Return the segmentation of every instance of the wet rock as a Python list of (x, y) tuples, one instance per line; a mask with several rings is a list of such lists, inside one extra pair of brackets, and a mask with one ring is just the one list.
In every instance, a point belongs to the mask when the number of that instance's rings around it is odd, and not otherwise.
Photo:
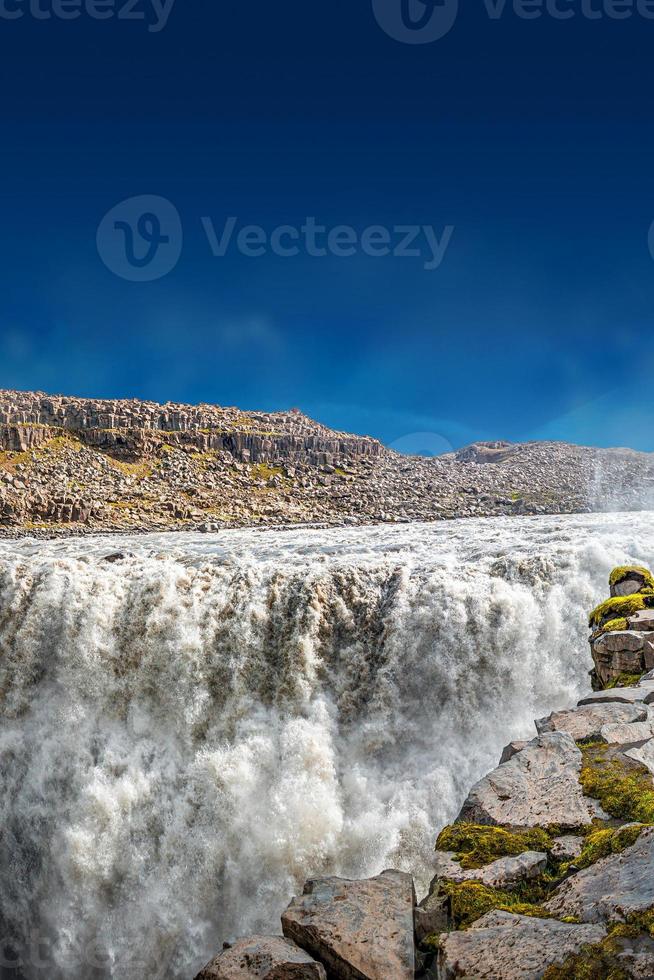
[(548, 965), (562, 961), (570, 954), (578, 952), (583, 945), (600, 942), (607, 932), (602, 926), (567, 924), (550, 919), (516, 915), (506, 912), (494, 911), (482, 916), (469, 930), (450, 933), (443, 941), (438, 961), (439, 980), (452, 980), (463, 977), (488, 980), (539, 980)]
[(584, 797), (579, 781), (582, 759), (581, 752), (571, 737), (564, 733), (555, 732), (544, 734), (531, 741), (521, 752), (483, 778), (472, 788), (459, 815), (459, 820), (481, 824), (498, 824), (524, 828), (553, 825), (574, 828), (587, 825), (596, 817), (605, 816), (596, 801)]
[(414, 920), (415, 894), (411, 875), (389, 869), (375, 878), (357, 881), (333, 877), (314, 879), (307, 882), (302, 896), (294, 898), (282, 916), (282, 928), (285, 936), (295, 942), (326, 966), (330, 980), (413, 980), (415, 967)]
[(317, 962), (290, 940), (277, 936), (254, 936), (238, 940), (207, 964), (197, 976), (196, 980), (254, 980), (315, 980), (326, 980), (327, 975), (323, 966)]
[(602, 859), (568, 879), (558, 888), (553, 898), (544, 907), (557, 917), (576, 916), (582, 921), (596, 923), (623, 920), (630, 914), (645, 911), (654, 906), (654, 876), (651, 871), (654, 864), (654, 828), (643, 831), (635, 844), (620, 853)]
[(627, 724), (646, 720), (648, 715), (647, 708), (642, 704), (627, 704), (615, 702), (614, 703), (592, 704), (574, 709), (552, 712), (547, 718), (536, 720), (536, 727), (539, 733), (558, 731), (566, 732), (576, 741), (599, 739), (601, 727), (608, 724)]

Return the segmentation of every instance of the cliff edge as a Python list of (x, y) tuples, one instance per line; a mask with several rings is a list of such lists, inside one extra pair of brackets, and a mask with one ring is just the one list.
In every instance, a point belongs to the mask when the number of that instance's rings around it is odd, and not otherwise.
[(334, 431), (295, 410), (275, 413), (251, 412), (211, 405), (160, 404), (133, 400), (92, 400), (30, 392), (0, 391), (0, 534), (7, 535), (186, 529), (213, 530), (239, 526), (319, 523), (333, 525), (524, 514), (565, 513), (612, 509), (643, 509), (654, 505), (654, 455), (622, 449), (606, 450), (555, 443), (483, 443), (435, 458), (399, 455), (372, 438)]

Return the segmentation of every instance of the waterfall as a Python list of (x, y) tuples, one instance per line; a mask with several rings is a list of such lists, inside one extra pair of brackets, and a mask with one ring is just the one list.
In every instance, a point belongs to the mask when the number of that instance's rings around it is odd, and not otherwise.
[[(5, 975), (28, 978), (190, 978), (227, 938), (255, 931), (279, 931), (279, 914), (306, 878), (323, 872), (365, 877), (392, 866), (413, 872), (420, 892), (429, 883), (435, 834), (456, 815), (469, 785), (496, 763), (502, 746), (513, 738), (534, 736), (533, 718), (575, 701), (588, 686), (587, 610), (605, 593), (609, 568), (625, 561), (654, 564), (654, 516), (643, 513), (476, 520), (366, 528), (77, 538), (47, 542), (0, 541), (0, 909)], [(110, 563), (103, 558), (116, 550), (124, 557)]]

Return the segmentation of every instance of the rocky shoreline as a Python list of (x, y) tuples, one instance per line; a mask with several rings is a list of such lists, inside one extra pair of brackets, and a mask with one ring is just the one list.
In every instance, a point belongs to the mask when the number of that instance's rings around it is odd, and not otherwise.
[(492, 980), (645, 980), (654, 977), (654, 672), (650, 663), (654, 646), (654, 581), (649, 570), (639, 567), (620, 567), (610, 575), (611, 597), (590, 613), (593, 692), (571, 707), (535, 721), (537, 737), (505, 747), (499, 766), (472, 787), (455, 822), (441, 832), (436, 843), (436, 872), (427, 894), (418, 904), (411, 876), (391, 869), (363, 882), (330, 877), (310, 880), (281, 916), (282, 936), (255, 936), (228, 943), (195, 980), (229, 980), (255, 978), (277, 980), (391, 980), (477, 978)]
[(275, 413), (251, 412), (211, 405), (194, 406), (122, 400), (99, 400), (0, 390), (0, 537), (46, 537), (107, 531), (220, 530), (224, 528), (308, 525), (335, 526), (508, 515), (576, 513), (597, 510), (639, 510), (654, 506), (654, 455), (623, 449), (596, 449), (551, 442), (512, 444), (504, 442), (480, 443), (436, 458), (400, 455), (373, 438), (334, 431), (295, 410)]

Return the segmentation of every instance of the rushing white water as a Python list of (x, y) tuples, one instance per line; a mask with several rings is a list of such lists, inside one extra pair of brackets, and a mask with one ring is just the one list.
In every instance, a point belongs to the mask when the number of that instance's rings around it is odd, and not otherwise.
[[(512, 738), (533, 734), (533, 718), (574, 701), (589, 684), (585, 613), (605, 592), (609, 568), (624, 561), (654, 562), (654, 514), (502, 519), (326, 531), (305, 530), (0, 542), (0, 921), (3, 934), (20, 957), (22, 977), (190, 978), (227, 937), (255, 930), (278, 930), (279, 914), (306, 877), (327, 872), (363, 877), (391, 866), (411, 870), (423, 888), (430, 876), (432, 847), (439, 827), (454, 817), (471, 783), (496, 763), (501, 747)], [(119, 548), (127, 557), (113, 564), (101, 559)]]

